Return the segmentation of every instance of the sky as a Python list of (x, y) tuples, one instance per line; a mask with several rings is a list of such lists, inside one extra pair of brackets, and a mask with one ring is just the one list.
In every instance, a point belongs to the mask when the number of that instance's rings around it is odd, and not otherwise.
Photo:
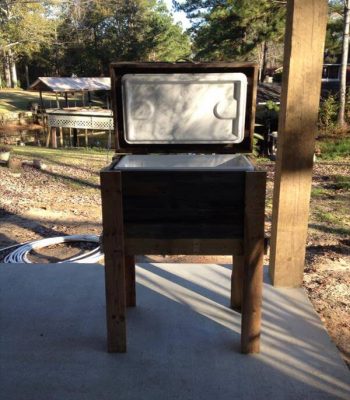
[(190, 27), (191, 26), (190, 22), (186, 17), (185, 13), (183, 12), (175, 12), (172, 5), (172, 0), (165, 0), (165, 2), (169, 10), (172, 12), (173, 16), (175, 22), (181, 22), (184, 29), (186, 29)]

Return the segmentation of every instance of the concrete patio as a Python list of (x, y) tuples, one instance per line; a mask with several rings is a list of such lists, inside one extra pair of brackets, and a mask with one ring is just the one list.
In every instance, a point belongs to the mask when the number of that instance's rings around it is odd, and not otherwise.
[(5, 400), (40, 400), (167, 399), (244, 399), (295, 400), (350, 399), (350, 373), (330, 339), (302, 289), (276, 289), (269, 284), (267, 278), (264, 286), (262, 351), (260, 355), (248, 356), (239, 353), (240, 335), (240, 315), (229, 309), (230, 266), (207, 264), (138, 264), (137, 269), (137, 308), (128, 310), (128, 354), (107, 354), (106, 349), (104, 282), (103, 268), (99, 265), (60, 264), (40, 265), (1, 264), (0, 269), (1, 293), (0, 299), (1, 313), (1, 374), (0, 378), (1, 398)]

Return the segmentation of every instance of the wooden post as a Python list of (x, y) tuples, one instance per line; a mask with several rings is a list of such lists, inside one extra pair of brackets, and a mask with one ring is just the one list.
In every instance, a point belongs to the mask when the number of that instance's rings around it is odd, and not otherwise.
[(39, 94), (40, 98), (41, 112), (42, 113), (43, 113), (45, 108), (44, 109), (44, 104), (42, 95), (42, 91), (40, 91)]
[(244, 261), (244, 257), (240, 256), (233, 256), (233, 261), (231, 281), (231, 300), (230, 305), (232, 309), (239, 311), (241, 310), (243, 290), (243, 283)]
[(60, 107), (58, 96), (58, 93), (57, 92), (55, 93), (56, 97), (56, 105), (59, 110)]
[(60, 143), (60, 147), (63, 147), (64, 143), (63, 132), (63, 128), (61, 127), (59, 127), (59, 131)]
[(281, 104), (277, 150), (273, 204), (271, 243), (270, 272), (273, 284), (277, 286), (295, 287), (301, 285), (303, 278), (311, 185), (315, 135), (317, 131), (317, 123), (320, 95), (321, 77), (325, 36), (327, 19), (327, 0), (308, 1), (302, 0), (289, 0), (287, 4), (287, 14)]
[(85, 129), (85, 147), (88, 147), (88, 131), (89, 130)]
[(244, 235), (244, 260), (243, 283), (242, 314), (241, 347), (242, 353), (256, 353), (260, 351), (261, 308), (262, 298), (263, 270), (264, 240), (264, 222), (266, 179), (266, 172), (247, 172), (246, 177), (245, 200)]
[(46, 135), (45, 143), (46, 147), (49, 147), (50, 137), (50, 127), (48, 125), (47, 115), (43, 113), (41, 114), (42, 116), (43, 130), (45, 135)]
[(46, 147), (49, 147), (50, 141), (50, 132), (51, 128), (47, 125), (45, 130), (46, 134)]
[(51, 133), (51, 147), (53, 148), (57, 148), (57, 140), (56, 127), (50, 127)]
[(135, 272), (135, 258), (134, 256), (126, 255), (125, 260), (125, 264), (126, 286), (126, 303), (127, 307), (135, 307), (136, 305), (136, 293)]
[(64, 93), (65, 101), (65, 106), (67, 109), (69, 105), (68, 102), (68, 93), (66, 92)]
[(121, 173), (104, 170), (101, 173), (101, 185), (103, 228), (103, 245), (105, 261), (106, 308), (107, 314), (107, 338), (109, 352), (126, 352), (126, 320), (125, 266), (124, 241), (124, 230), (123, 221)]
[(72, 128), (68, 128), (69, 130), (69, 146), (72, 147)]
[(77, 147), (78, 145), (78, 133), (77, 128), (73, 128), (73, 147)]

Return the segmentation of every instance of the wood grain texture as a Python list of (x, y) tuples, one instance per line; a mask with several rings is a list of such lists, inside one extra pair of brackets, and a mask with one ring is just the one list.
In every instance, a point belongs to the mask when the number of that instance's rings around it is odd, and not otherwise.
[(244, 261), (243, 284), (242, 311), (241, 350), (244, 353), (256, 353), (260, 351), (261, 310), (262, 296), (263, 272), (264, 238), (265, 199), (266, 185), (266, 172), (246, 172), (246, 179), (245, 214), (244, 241)]
[(103, 226), (103, 246), (105, 261), (105, 276), (106, 298), (107, 324), (107, 340), (109, 352), (126, 352), (126, 322), (125, 309), (126, 305), (125, 280), (125, 263), (124, 240), (123, 219), (121, 173), (103, 170), (100, 175), (101, 179), (102, 210)]
[(287, 18), (285, 42), (282, 91), (276, 166), (274, 191), (271, 242), (270, 273), (274, 285), (292, 287), (300, 286), (302, 282), (305, 258), (305, 251), (308, 221), (315, 136), (317, 129), (318, 110), (320, 97), (321, 75), (323, 60), (323, 55), (327, 18), (327, 0), (306, 1), (302, 0), (292, 0), (287, 3)]
[(51, 141), (51, 147), (55, 149), (57, 148), (57, 139), (56, 128), (54, 127), (50, 127)]
[(125, 278), (126, 286), (126, 306), (129, 307), (135, 307), (136, 305), (136, 283), (135, 278), (136, 280), (135, 261), (135, 257), (130, 255), (126, 255), (125, 258), (125, 274), (126, 280)]
[[(194, 202), (186, 203), (186, 193), (182, 192), (183, 187), (179, 187), (173, 192), (169, 187), (159, 186), (152, 175), (147, 172), (140, 173), (140, 183), (133, 180), (128, 181), (128, 174), (113, 170), (109, 167), (101, 171), (101, 182), (103, 217), (103, 240), (105, 259), (108, 341), (108, 349), (112, 352), (126, 352), (125, 305), (135, 305), (135, 266), (133, 256), (124, 255), (163, 254), (223, 255), (236, 255), (241, 268), (235, 273), (241, 276), (244, 263), (243, 282), (243, 293), (241, 287), (234, 292), (242, 304), (242, 353), (259, 352), (260, 334), (262, 274), (264, 246), (264, 213), (266, 172), (250, 172), (227, 174), (219, 173), (217, 177), (214, 173), (198, 179), (199, 186), (188, 191), (188, 197), (193, 196)], [(166, 218), (157, 224), (146, 223), (138, 213), (135, 223), (128, 222), (128, 218), (133, 218), (129, 209), (130, 217), (125, 213), (126, 203), (123, 210), (123, 200), (133, 196), (137, 197), (149, 194), (153, 196), (157, 193), (162, 200), (157, 206), (161, 209), (168, 205), (163, 202), (180, 195), (177, 206), (181, 208), (181, 200), (185, 199), (186, 206), (195, 210), (199, 207), (208, 184), (212, 180), (221, 179), (224, 174), (225, 178), (220, 184), (226, 186), (226, 190), (208, 194), (209, 199), (219, 198), (236, 205), (237, 197), (243, 210), (242, 218), (238, 221), (229, 212), (226, 225), (218, 218), (222, 223), (201, 223), (202, 214), (186, 225), (182, 222), (178, 224), (179, 231), (177, 236), (171, 230), (176, 224), (169, 224), (168, 213), (163, 214)], [(186, 176), (168, 176), (168, 182), (196, 182), (195, 178), (201, 177), (197, 174)], [(203, 226), (212, 228), (209, 237), (196, 237)], [(142, 232), (146, 225), (151, 232), (147, 238), (129, 230), (133, 228)], [(146, 200), (140, 203), (146, 206), (143, 212), (147, 212), (147, 204), (154, 206), (157, 196), (150, 201)], [(208, 202), (209, 211), (218, 210), (220, 204)], [(139, 187), (144, 180), (150, 188), (140, 192)], [(224, 238), (217, 236), (223, 230), (222, 225), (228, 230)], [(164, 197), (164, 193), (171, 193), (170, 197)], [(170, 234), (165, 234), (170, 225)], [(164, 175), (160, 181), (164, 186)], [(137, 224), (139, 217), (143, 223)], [(237, 288), (242, 280), (236, 282)], [(227, 195), (233, 188), (232, 195)], [(181, 229), (185, 229), (181, 237)]]
[(194, 238), (190, 239), (139, 239), (131, 239), (125, 238), (125, 249), (127, 253), (138, 255), (150, 254), (171, 255), (230, 255), (232, 254), (243, 255), (243, 239), (198, 239)]
[(233, 261), (231, 281), (231, 293), (230, 304), (231, 308), (235, 310), (240, 311), (242, 306), (243, 288), (243, 284), (244, 262), (244, 256), (233, 255)]
[(239, 238), (243, 236), (244, 194), (244, 172), (177, 172), (171, 171), (155, 172), (151, 171), (139, 172), (123, 172), (123, 195), (125, 234), (127, 238), (164, 239), (226, 239)]

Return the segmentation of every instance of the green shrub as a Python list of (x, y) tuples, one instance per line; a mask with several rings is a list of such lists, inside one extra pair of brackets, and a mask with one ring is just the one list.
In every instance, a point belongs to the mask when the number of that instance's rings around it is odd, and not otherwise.
[(327, 160), (335, 160), (340, 159), (349, 158), (350, 154), (350, 137), (345, 137), (340, 139), (330, 139), (326, 140), (324, 139), (317, 142), (320, 151), (320, 155), (322, 159)]
[(257, 157), (259, 154), (260, 148), (259, 141), (264, 141), (264, 137), (261, 135), (257, 133), (254, 133), (253, 138), (253, 156)]
[(268, 100), (265, 105), (268, 110), (271, 111), (275, 112), (278, 116), (278, 114), (280, 110), (280, 105), (275, 102), (271, 100)]
[(321, 102), (319, 112), (318, 125), (320, 130), (325, 133), (330, 134), (335, 133), (335, 129), (337, 124), (337, 119), (339, 107), (338, 101), (334, 95), (330, 95)]

